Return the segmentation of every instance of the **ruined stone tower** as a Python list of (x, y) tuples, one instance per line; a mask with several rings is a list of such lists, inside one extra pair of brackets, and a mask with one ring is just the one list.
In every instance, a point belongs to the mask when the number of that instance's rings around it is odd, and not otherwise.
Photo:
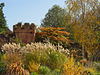
[(24, 25), (21, 24), (23, 23), (19, 23), (13, 26), (13, 32), (14, 32), (16, 37), (22, 40), (23, 43), (28, 43), (35, 42), (35, 38), (36, 28), (35, 24), (32, 23), (31, 25), (28, 23), (24, 23)]

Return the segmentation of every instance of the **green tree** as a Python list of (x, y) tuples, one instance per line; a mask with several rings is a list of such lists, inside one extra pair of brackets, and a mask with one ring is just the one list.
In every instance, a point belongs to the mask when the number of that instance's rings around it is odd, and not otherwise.
[(68, 21), (67, 14), (66, 10), (57, 5), (55, 5), (50, 9), (49, 9), (47, 14), (46, 14), (44, 19), (42, 21), (41, 26), (43, 27), (47, 27), (47, 26), (56, 28), (59, 27), (66, 27), (67, 32), (69, 32)]
[(6, 22), (3, 12), (3, 7), (5, 6), (4, 3), (0, 3), (0, 34), (3, 33), (5, 33), (5, 29), (8, 28), (6, 26)]

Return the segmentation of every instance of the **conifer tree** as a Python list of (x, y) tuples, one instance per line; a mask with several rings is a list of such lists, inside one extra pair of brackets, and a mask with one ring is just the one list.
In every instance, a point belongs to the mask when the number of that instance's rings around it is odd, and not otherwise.
[(5, 29), (8, 28), (6, 26), (6, 22), (3, 11), (3, 7), (5, 6), (4, 3), (0, 3), (0, 34), (3, 33), (5, 33)]

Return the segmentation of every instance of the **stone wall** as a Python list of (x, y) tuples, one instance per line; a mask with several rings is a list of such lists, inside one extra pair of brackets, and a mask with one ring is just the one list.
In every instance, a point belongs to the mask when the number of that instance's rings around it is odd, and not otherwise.
[(36, 28), (35, 24), (31, 23), (33, 24), (26, 23), (25, 22), (23, 26), (22, 23), (19, 23), (13, 26), (13, 32), (17, 38), (22, 40), (23, 43), (28, 43), (35, 42), (35, 38)]

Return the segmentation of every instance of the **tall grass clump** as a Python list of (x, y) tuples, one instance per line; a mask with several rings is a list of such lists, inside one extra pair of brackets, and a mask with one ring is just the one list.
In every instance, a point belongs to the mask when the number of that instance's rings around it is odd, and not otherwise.
[(22, 66), (22, 57), (20, 52), (21, 48), (20, 44), (11, 43), (7, 44), (4, 44), (1, 48), (3, 53), (2, 60), (2, 61), (8, 63), (3, 66), (7, 66), (3, 68), (6, 68), (2, 70), (5, 70), (5, 73), (4, 71), (0, 74), (4, 75), (2, 74), (7, 75), (5, 74), (14, 75), (29, 75), (29, 73), (25, 70), (24, 69)]
[(48, 51), (46, 50), (58, 51), (62, 53), (65, 53), (68, 57), (69, 53), (69, 50), (67, 49), (65, 49), (61, 46), (60, 45), (56, 46), (50, 43), (51, 42), (44, 43), (38, 42), (40, 43), (36, 43), (26, 44), (27, 45), (21, 48), (21, 53), (25, 54), (26, 53), (34, 53), (34, 51)]
[(21, 53), (24, 57), (25, 68), (28, 69), (29, 61), (33, 61), (32, 60), (36, 62), (34, 63), (40, 63), (40, 65), (44, 65), (47, 66), (52, 69), (60, 68), (65, 62), (67, 58), (69, 55), (69, 50), (68, 49), (64, 49), (63, 47), (59, 45), (60, 46), (56, 46), (50, 43), (51, 42), (44, 43), (38, 42), (40, 43), (35, 43), (27, 44), (26, 46), (22, 47), (20, 53), (21, 51)]
[(20, 44), (11, 43), (7, 44), (4, 44), (1, 48), (3, 53), (2, 60), (8, 64), (4, 65), (6, 66), (6, 72), (3, 74), (9, 73), (11, 75), (15, 74), (15, 75), (19, 73), (19, 75), (22, 73), (24, 74), (29, 72), (25, 71), (27, 70), (31, 73), (37, 72), (38, 73), (39, 73), (38, 68), (41, 66), (45, 66), (51, 69), (52, 70), (56, 69), (60, 69), (65, 63), (67, 59), (70, 54), (68, 49), (65, 49), (61, 46), (60, 45), (56, 46), (50, 43), (51, 42), (44, 43), (38, 42), (40, 43), (35, 43), (27, 44), (24, 46), (22, 48)]

